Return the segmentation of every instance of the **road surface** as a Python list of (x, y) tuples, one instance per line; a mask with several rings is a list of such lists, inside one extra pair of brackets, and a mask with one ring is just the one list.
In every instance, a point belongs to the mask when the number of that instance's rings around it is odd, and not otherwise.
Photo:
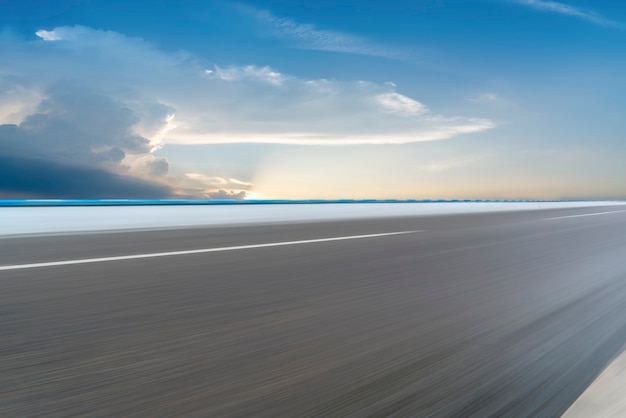
[(357, 417), (560, 416), (626, 345), (626, 213), (622, 207), (588, 208), (257, 225), (222, 228), (192, 228), (0, 238), (0, 416), (289, 416)]

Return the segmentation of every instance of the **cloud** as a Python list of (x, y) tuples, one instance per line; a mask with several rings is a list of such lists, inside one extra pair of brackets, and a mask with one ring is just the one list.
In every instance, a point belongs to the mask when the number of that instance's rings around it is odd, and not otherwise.
[(0, 76), (0, 123), (11, 124), (16, 124), (23, 120), (28, 115), (34, 112), (39, 104), (44, 98), (40, 91), (26, 88), (19, 85), (14, 85), (10, 77), (4, 77)]
[(211, 192), (207, 195), (209, 199), (216, 199), (237, 200), (241, 200), (246, 198), (246, 192), (244, 191), (237, 192), (231, 191), (226, 191), (221, 189), (215, 192)]
[(296, 48), (374, 56), (397, 59), (402, 57), (402, 54), (389, 48), (375, 45), (363, 38), (337, 31), (317, 29), (313, 24), (300, 23), (287, 18), (278, 17), (265, 10), (260, 10), (248, 5), (240, 5), (239, 10), (255, 19), (264, 29), (269, 36), (291, 42)]
[(0, 155), (0, 198), (6, 199), (17, 198), (88, 199), (141, 199), (168, 198), (174, 196), (174, 191), (168, 186), (133, 177), (117, 174), (101, 168), (88, 167), (79, 165), (13, 155), (13, 156)]
[[(249, 191), (247, 178), (220, 188), (209, 183), (190, 186), (191, 178), (170, 175), (169, 161), (152, 155), (155, 150), (169, 144), (273, 143), (277, 144), (314, 145), (398, 144), (446, 139), (468, 133), (480, 132), (493, 128), (495, 124), (488, 119), (462, 116), (445, 116), (432, 111), (426, 104), (399, 92), (396, 84), (302, 78), (282, 73), (270, 67), (254, 65), (219, 67), (189, 53), (161, 51), (146, 41), (114, 32), (75, 26), (38, 30), (36, 41), (27, 41), (5, 32), (0, 34), (0, 109), (9, 109), (0, 113), (2, 155), (96, 169), (161, 186), (165, 182), (185, 196), (195, 189), (202, 196), (222, 190), (231, 194)], [(223, 172), (224, 179), (233, 173)]]
[(114, 168), (124, 165), (124, 161), (141, 158), (144, 165), (150, 160), (160, 165), (162, 174), (164, 162), (151, 158), (152, 147), (150, 140), (136, 133), (135, 126), (140, 120), (138, 115), (122, 103), (109, 97), (92, 92), (89, 88), (63, 81), (53, 85), (45, 91), (45, 99), (41, 101), (32, 114), (27, 116), (17, 125), (6, 124), (2, 125), (0, 140), (4, 154), (19, 154), (31, 157)]
[(5, 196), (7, 192), (20, 190), (30, 196), (45, 197), (89, 198), (168, 197), (173, 195), (173, 191), (168, 187), (152, 180), (165, 176), (169, 166), (165, 159), (152, 157), (150, 140), (135, 133), (133, 127), (139, 121), (134, 112), (111, 98), (90, 92), (87, 88), (79, 87), (67, 82), (59, 82), (45, 91), (45, 97), (30, 115), (26, 116), (19, 124), (0, 124), (0, 155), (3, 181), (0, 190)]
[(253, 187), (252, 183), (233, 178), (226, 178), (215, 176), (210, 176), (198, 173), (186, 173), (185, 178), (181, 180), (181, 185), (186, 190), (191, 193), (213, 199), (242, 199), (246, 198), (248, 193)]
[(349, 82), (326, 80), (309, 80), (284, 75), (268, 69), (251, 66), (233, 71), (217, 70), (205, 75), (211, 91), (218, 94), (221, 99), (218, 104), (203, 98), (206, 114), (191, 112), (186, 116), (181, 116), (182, 105), (177, 105), (179, 112), (176, 117), (180, 124), (194, 128), (173, 130), (170, 141), (178, 143), (232, 143), (236, 142), (311, 145), (400, 144), (414, 142), (446, 139), (465, 133), (480, 132), (494, 127), (493, 121), (480, 118), (448, 117), (431, 112), (427, 105), (397, 92), (393, 84), (378, 84), (361, 81)]
[[(395, 84), (301, 78), (281, 73), (267, 66), (217, 67), (185, 52), (169, 53), (160, 51), (141, 39), (127, 37), (118, 33), (81, 27), (61, 27), (39, 32), (40, 41), (3, 44), (0, 39), (0, 46), (11, 52), (0, 57), (0, 62), (14, 78), (13, 84), (24, 89), (41, 92), (41, 85), (55, 83), (62, 77), (97, 87), (100, 93), (122, 103), (137, 116), (136, 132), (146, 137), (152, 146), (168, 144), (269, 143), (307, 145), (397, 144), (446, 139), (464, 134), (485, 131), (495, 126), (491, 120), (473, 117), (440, 115), (421, 102), (399, 92)], [(45, 64), (46, 72), (38, 71)]]
[(605, 18), (593, 12), (582, 10), (564, 3), (552, 1), (540, 0), (516, 0), (517, 3), (531, 7), (538, 10), (553, 12), (574, 17), (588, 21), (596, 24), (608, 26), (621, 26), (618, 22)]
[(249, 190), (253, 185), (252, 183), (233, 178), (226, 178), (215, 176), (208, 176), (204, 174), (196, 173), (186, 173), (185, 176), (192, 181), (196, 181), (208, 188), (219, 188), (236, 189)]

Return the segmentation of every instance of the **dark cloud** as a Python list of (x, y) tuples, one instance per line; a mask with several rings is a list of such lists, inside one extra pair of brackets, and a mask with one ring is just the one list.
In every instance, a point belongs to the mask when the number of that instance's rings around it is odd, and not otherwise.
[(167, 186), (111, 172), (106, 169), (64, 164), (51, 161), (13, 156), (0, 156), (0, 196), (5, 199), (12, 198), (47, 198), (70, 199), (141, 199), (164, 198), (173, 197), (173, 190)]
[[(119, 102), (105, 96), (96, 94), (68, 83), (59, 83), (48, 91), (47, 98), (40, 103), (36, 112), (28, 116), (18, 125), (0, 125), (0, 195), (6, 198), (12, 196), (18, 198), (26, 196), (44, 198), (165, 198), (174, 194), (170, 187), (140, 178), (162, 178), (168, 173), (169, 165), (166, 159), (153, 157), (150, 153), (151, 147), (148, 139), (134, 133), (134, 127), (141, 120), (134, 112)], [(132, 170), (121, 162), (129, 155), (139, 158), (140, 164)], [(136, 173), (140, 177), (130, 176), (128, 172)]]

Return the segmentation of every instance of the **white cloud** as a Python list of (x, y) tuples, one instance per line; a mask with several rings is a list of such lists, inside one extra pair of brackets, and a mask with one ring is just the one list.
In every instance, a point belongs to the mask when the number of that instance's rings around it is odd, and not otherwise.
[(376, 56), (390, 58), (401, 58), (402, 54), (389, 48), (375, 45), (363, 38), (337, 31), (317, 29), (313, 24), (300, 23), (290, 19), (275, 16), (268, 11), (242, 5), (238, 8), (244, 13), (253, 17), (262, 25), (270, 36), (292, 42), (296, 48)]
[(35, 112), (39, 104), (45, 97), (43, 93), (36, 88), (28, 88), (18, 85), (11, 85), (10, 80), (3, 80), (0, 75), (0, 124), (17, 124), (27, 116)]
[(202, 144), (239, 142), (314, 145), (385, 144), (396, 144), (445, 139), (465, 133), (480, 132), (494, 127), (493, 122), (488, 119), (460, 117), (447, 117), (433, 113), (422, 103), (397, 92), (394, 83), (377, 84), (362, 81), (346, 82), (327, 80), (308, 80), (282, 74), (267, 67), (248, 66), (241, 68), (216, 68), (203, 74), (209, 84), (197, 87), (207, 89), (207, 94), (217, 93), (221, 100), (217, 102), (198, 97), (198, 106), (203, 106), (208, 113), (200, 113), (192, 109), (183, 117), (183, 104), (175, 106), (179, 109), (177, 119), (183, 128), (172, 132), (169, 142)]
[(40, 30), (36, 32), (36, 35), (45, 41), (54, 41), (63, 40), (62, 34), (58, 33), (59, 32), (56, 33), (53, 31)]
[(241, 180), (234, 178), (227, 178), (216, 176), (211, 176), (199, 173), (185, 173), (185, 177), (189, 180), (197, 182), (197, 184), (201, 184), (205, 187), (214, 189), (218, 188), (222, 188), (242, 190), (246, 190), (250, 189), (253, 185), (252, 183)]
[(185, 173), (185, 176), (190, 179), (201, 182), (206, 185), (209, 185), (215, 187), (220, 187), (228, 184), (228, 181), (224, 178), (216, 176), (208, 176), (203, 174), (197, 173)]
[(230, 183), (234, 185), (242, 186), (246, 188), (249, 188), (253, 186), (253, 183), (247, 182), (237, 179), (233, 178), (229, 178), (228, 181)]
[(386, 93), (376, 96), (381, 106), (392, 113), (409, 116), (414, 115), (419, 115), (425, 113), (428, 109), (421, 103), (395, 92), (390, 93)]
[(225, 81), (241, 81), (250, 80), (254, 82), (257, 81), (278, 86), (282, 84), (286, 77), (282, 74), (272, 70), (269, 66), (261, 67), (251, 66), (239, 67), (221, 68), (215, 65), (215, 70), (206, 69), (204, 73), (208, 76), (216, 76)]
[[(417, 100), (397, 91), (398, 87), (392, 83), (379, 84), (361, 81), (340, 81), (320, 79), (305, 79), (281, 73), (267, 66), (219, 67), (213, 66), (190, 54), (182, 52), (172, 53), (161, 51), (141, 39), (127, 37), (118, 33), (81, 27), (62, 27), (37, 32), (41, 39), (38, 43), (0, 38), (0, 48), (7, 52), (0, 57), (1, 79), (10, 77), (13, 85), (29, 91), (41, 91), (63, 79), (71, 79), (77, 85), (89, 86), (100, 94), (123, 104), (137, 116), (135, 132), (149, 140), (152, 147), (157, 148), (162, 144), (266, 143), (318, 145), (395, 144), (446, 139), (467, 133), (479, 132), (493, 128), (495, 123), (487, 119), (459, 116), (444, 116), (436, 113)], [(6, 97), (0, 90), (0, 103), (6, 103)], [(17, 107), (20, 100), (12, 96)]]
[(553, 12), (578, 18), (600, 25), (613, 26), (620, 26), (617, 22), (603, 17), (593, 12), (585, 11), (570, 5), (561, 2), (541, 0), (515, 0), (520, 4), (525, 5), (540, 10)]

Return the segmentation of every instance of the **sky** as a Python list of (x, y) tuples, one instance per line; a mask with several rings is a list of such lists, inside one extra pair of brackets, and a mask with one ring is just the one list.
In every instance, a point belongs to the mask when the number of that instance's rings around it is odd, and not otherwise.
[(626, 3), (621, 0), (503, 0), (319, 1), (105, 0), (0, 0), (0, 199), (43, 198), (391, 199), (626, 199)]

